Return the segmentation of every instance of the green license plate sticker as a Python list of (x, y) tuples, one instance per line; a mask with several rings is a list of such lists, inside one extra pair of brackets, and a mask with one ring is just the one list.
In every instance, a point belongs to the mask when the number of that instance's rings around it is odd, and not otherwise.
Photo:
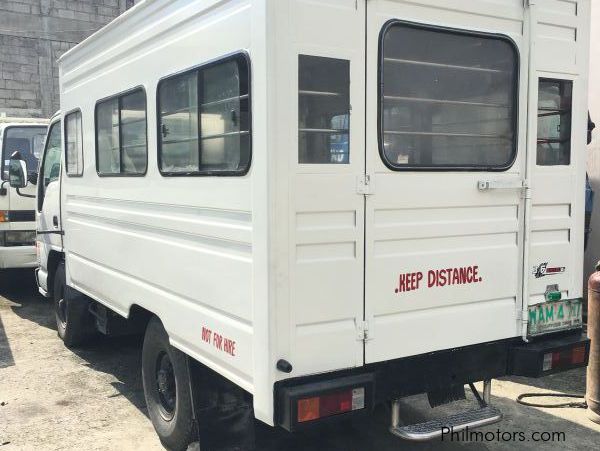
[(572, 299), (545, 303), (529, 307), (528, 321), (528, 335), (537, 335), (557, 331), (582, 327), (582, 299)]

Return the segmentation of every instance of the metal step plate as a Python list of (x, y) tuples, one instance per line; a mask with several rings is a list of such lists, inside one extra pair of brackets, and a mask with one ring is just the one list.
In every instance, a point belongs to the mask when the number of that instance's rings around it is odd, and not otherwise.
[(502, 413), (497, 409), (491, 406), (487, 406), (482, 408), (459, 413), (445, 418), (432, 420), (423, 423), (389, 428), (390, 432), (395, 435), (404, 439), (414, 441), (424, 441), (433, 439), (442, 436), (442, 428), (452, 428), (453, 432), (457, 432), (463, 430), (467, 427), (471, 429), (495, 423), (502, 419)]

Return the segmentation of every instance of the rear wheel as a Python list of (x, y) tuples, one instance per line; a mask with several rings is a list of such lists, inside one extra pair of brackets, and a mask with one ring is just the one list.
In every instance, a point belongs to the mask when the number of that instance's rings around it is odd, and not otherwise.
[(57, 328), (58, 334), (67, 347), (76, 347), (90, 337), (91, 333), (91, 316), (88, 310), (89, 303), (83, 300), (68, 299), (66, 295), (66, 279), (64, 262), (60, 262), (57, 267), (54, 278), (53, 295)]
[(196, 439), (194, 435), (195, 429), (194, 425), (189, 376), (185, 354), (170, 345), (168, 335), (159, 319), (155, 317), (149, 321), (145, 334), (142, 355), (142, 377), (145, 397), (150, 418), (159, 437), (164, 446), (175, 451), (184, 450)]

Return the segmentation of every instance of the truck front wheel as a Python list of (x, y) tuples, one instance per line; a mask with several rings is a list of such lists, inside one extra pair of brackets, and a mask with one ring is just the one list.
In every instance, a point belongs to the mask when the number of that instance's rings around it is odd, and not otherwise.
[(149, 416), (161, 441), (166, 448), (175, 451), (186, 450), (189, 444), (196, 440), (194, 436), (195, 429), (194, 425), (189, 374), (185, 354), (170, 345), (168, 335), (159, 319), (154, 316), (148, 323), (145, 334), (142, 353), (142, 377), (145, 397)]
[(82, 299), (70, 299), (66, 294), (66, 287), (65, 264), (62, 262), (58, 264), (54, 277), (53, 296), (57, 328), (58, 334), (68, 348), (77, 346), (90, 337), (93, 326), (91, 319), (91, 315), (88, 310), (89, 303)]

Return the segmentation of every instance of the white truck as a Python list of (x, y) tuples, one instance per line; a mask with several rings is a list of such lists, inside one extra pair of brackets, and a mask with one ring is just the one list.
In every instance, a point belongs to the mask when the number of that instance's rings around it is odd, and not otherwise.
[[(199, 434), (201, 445), (212, 450), (228, 444), (252, 448), (252, 419), (293, 432), (326, 422), (369, 414), (376, 403), (392, 403), (391, 433), (413, 441), (440, 436), (443, 426), (459, 430), (499, 421), (502, 413), (490, 405), (490, 380), (507, 375), (538, 376), (587, 365), (589, 342), (582, 332), (582, 271), (590, 0), (518, 0), (159, 0), (142, 2), (73, 49), (60, 59), (61, 110), (52, 123), (38, 185), (38, 226), (41, 262), (38, 278), (41, 291), (54, 298), (59, 333), (68, 346), (78, 345), (94, 332), (145, 331), (142, 372), (149, 415), (164, 445), (182, 450)], [(432, 406), (463, 397), (466, 384), (476, 393), (477, 408), (417, 425), (402, 425), (399, 398), (427, 392)], [(12, 159), (11, 184), (24, 187), (26, 162)], [(472, 385), (484, 380), (482, 396)]]
[(8, 177), (10, 157), (17, 151), (21, 159), (27, 160), (28, 172), (27, 176), (32, 186), (36, 183), (37, 172), (37, 163), (42, 151), (46, 134), (48, 121), (43, 119), (16, 118), (0, 116), (0, 270), (16, 268), (33, 268), (37, 266), (37, 262), (35, 246), (35, 189), (31, 187), (25, 188), (21, 193), (10, 187)]

